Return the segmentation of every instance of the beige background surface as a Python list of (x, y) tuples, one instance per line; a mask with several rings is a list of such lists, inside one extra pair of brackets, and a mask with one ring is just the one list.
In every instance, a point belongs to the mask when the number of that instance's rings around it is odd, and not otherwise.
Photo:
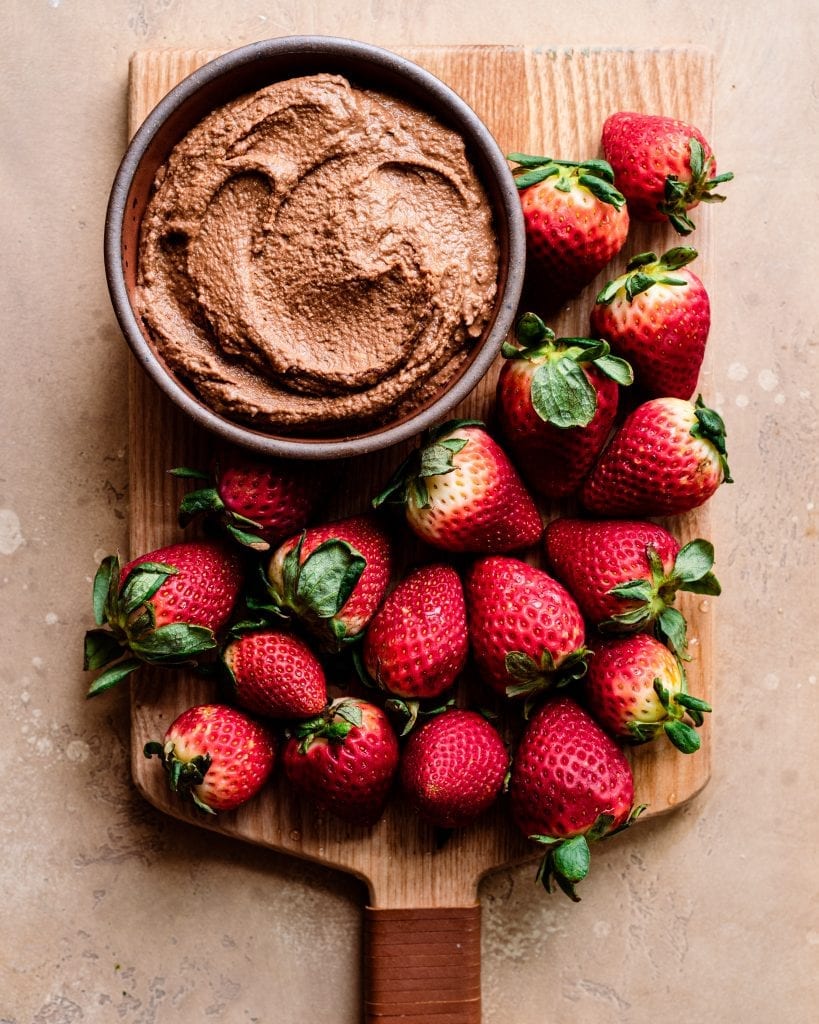
[(12, 0), (4, 5), (0, 118), (2, 449), (0, 469), (0, 559), (3, 705), (0, 900), (0, 1024), (165, 1024), (183, 1014), (191, 1021), (353, 1024), (360, 1015), (360, 886), (348, 878), (227, 841), (162, 817), (131, 792), (126, 756), (128, 721), (123, 695), (86, 704), (79, 662), (82, 633), (89, 623), (89, 584), (99, 558), (125, 544), (128, 503), (125, 459), (126, 352), (109, 306), (100, 257), (106, 192), (124, 147), (127, 61), (137, 47), (184, 45), (228, 48), (257, 38), (298, 32), (348, 35), (387, 45), (471, 42), (539, 43), (548, 46), (706, 44), (718, 55), (716, 146), (721, 166), (735, 171), (729, 202), (713, 212), (716, 258), (724, 273), (714, 296), (715, 391), (728, 424), (734, 485), (714, 498), (714, 534), (724, 595), (720, 598), (715, 763), (711, 785), (689, 809), (629, 833), (601, 851), (578, 906), (535, 890), (530, 867), (499, 873), (484, 884), (484, 1014), (487, 1024), (734, 1021), (806, 1023), (817, 1019), (816, 692), (816, 336), (815, 263), (819, 10), (810, 0), (777, 4), (650, 2), (535, 5), (531, 2), (247, 2), (243, 0)]

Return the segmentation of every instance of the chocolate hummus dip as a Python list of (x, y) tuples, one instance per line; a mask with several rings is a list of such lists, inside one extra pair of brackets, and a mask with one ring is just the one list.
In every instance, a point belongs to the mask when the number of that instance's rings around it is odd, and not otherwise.
[(377, 426), (421, 406), (459, 372), (488, 321), (496, 290), (498, 255), (489, 202), (464, 152), (463, 139), (427, 113), (388, 95), (351, 86), (343, 77), (318, 75), (281, 82), (227, 104), (204, 119), (178, 144), (159, 174), (142, 224), (136, 308), (163, 359), (213, 410), (267, 432), (329, 436)]

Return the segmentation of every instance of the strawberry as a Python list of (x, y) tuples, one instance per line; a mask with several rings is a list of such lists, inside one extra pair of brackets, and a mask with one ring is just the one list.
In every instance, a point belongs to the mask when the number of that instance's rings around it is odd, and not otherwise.
[(343, 697), (334, 700), (320, 716), (297, 726), (283, 747), (282, 761), (287, 778), (294, 788), (320, 808), (354, 824), (373, 825), (381, 815), (398, 767), (399, 751), (397, 738), (384, 712), (376, 706), (363, 700)]
[[(88, 697), (110, 688), (146, 662), (168, 665), (184, 664), (217, 647), (217, 635), (227, 623), (244, 579), (239, 557), (220, 544), (209, 542), (187, 542), (164, 547), (140, 556), (122, 567), (118, 556), (107, 556), (100, 565), (93, 583), (93, 605), (97, 625), (109, 627), (89, 630), (85, 636), (84, 669), (94, 670), (107, 667), (90, 686)], [(122, 659), (127, 651), (133, 656)]]
[(393, 558), (390, 538), (380, 524), (371, 516), (357, 516), (310, 528), (284, 542), (271, 557), (267, 571), (268, 585), (273, 603), (270, 609), (285, 618), (292, 616), (302, 621), (327, 649), (336, 650), (360, 637), (384, 597), (391, 576)]
[(707, 540), (695, 539), (682, 547), (669, 532), (655, 523), (630, 520), (585, 520), (559, 517), (548, 525), (545, 534), (546, 553), (554, 573), (568, 587), (585, 617), (601, 631), (623, 633), (644, 629), (653, 625), (658, 638), (669, 643), (679, 656), (684, 656), (686, 645), (686, 623), (680, 612), (672, 607), (678, 590), (718, 596), (721, 587), (713, 572), (714, 548)]
[(700, 396), (695, 404), (676, 398), (657, 398), (640, 405), (628, 416), (601, 455), (583, 486), (581, 493), (582, 504), (591, 512), (605, 516), (660, 516), (681, 514), (701, 505), (716, 491), (720, 484), (732, 482), (726, 456), (724, 422), (718, 414), (704, 405)]
[(222, 653), (222, 659), (231, 682), (236, 700), (244, 708), (261, 715), (286, 719), (316, 716), (328, 702), (325, 674), (321, 663), (306, 643), (296, 636), (278, 629), (262, 629), (243, 632), (231, 639)]
[(661, 642), (645, 633), (604, 642), (596, 647), (584, 685), (584, 698), (588, 709), (602, 727), (614, 736), (636, 743), (643, 743), (654, 739), (663, 732), (680, 751), (690, 754), (700, 748), (700, 740), (696, 730), (683, 719), (687, 712), (696, 727), (703, 723), (703, 713), (712, 711), (709, 704), (687, 693), (685, 673), (679, 660)]
[(574, 900), (579, 900), (573, 886), (588, 874), (590, 856), (589, 843), (609, 836), (630, 824), (644, 808), (633, 807), (634, 791), (631, 769), (622, 751), (582, 708), (570, 698), (550, 699), (542, 705), (528, 723), (513, 760), (509, 789), (514, 820), (524, 835), (549, 847), (536, 876), (550, 893), (555, 883)]
[(420, 699), (437, 697), (452, 686), (465, 664), (468, 652), (466, 612), (462, 585), (457, 572), (446, 564), (424, 566), (411, 572), (389, 595), (370, 623), (363, 641), (363, 664), (370, 678), (389, 693), (405, 698)]
[(631, 112), (619, 112), (610, 116), (603, 125), (602, 144), (605, 156), (613, 168), (615, 183), (625, 197), (632, 217), (641, 221), (661, 221), (667, 218), (679, 234), (686, 235), (696, 228), (687, 213), (701, 202), (723, 202), (725, 197), (713, 191), (718, 185), (734, 178), (730, 171), (716, 176), (716, 164), (711, 147), (697, 128), (682, 121), (668, 117)]
[(270, 731), (241, 712), (223, 704), (205, 704), (190, 708), (177, 717), (165, 733), (164, 743), (153, 741), (146, 744), (143, 751), (146, 757), (158, 756), (166, 769), (172, 791), (191, 797), (196, 806), (207, 813), (232, 810), (251, 799), (262, 787), (273, 769), (275, 760), (275, 739)]
[(170, 471), (177, 477), (200, 480), (208, 485), (185, 495), (179, 507), (179, 522), (183, 527), (200, 515), (207, 515), (216, 520), (238, 544), (263, 552), (305, 526), (314, 511), (323, 490), (321, 478), (306, 465), (292, 461), (268, 460), (233, 450), (225, 459), (215, 465), (214, 478), (198, 470), (181, 467)]
[(563, 586), (542, 570), (511, 557), (491, 556), (477, 561), (468, 573), (465, 584), (471, 645), (476, 665), (484, 681), (496, 691), (511, 697), (531, 697), (546, 688), (563, 685), (582, 676), (586, 669), (586, 657), (584, 624), (576, 603)]
[(612, 350), (630, 361), (634, 368), (639, 389), (649, 397), (671, 396), (689, 400), (695, 390), (710, 328), (710, 308), (709, 297), (701, 280), (685, 267), (698, 255), (694, 248), (679, 247), (668, 250), (661, 258), (650, 252), (637, 255), (628, 262), (625, 274), (610, 282), (599, 293), (590, 315), (591, 332), (611, 343)]
[(428, 431), (421, 444), (398, 469), (383, 492), (373, 500), (375, 508), (387, 501), (403, 504), (408, 525), (425, 542), (448, 551), (484, 553), (509, 551), (534, 545), (542, 535), (542, 525), (536, 505), (505, 453), (487, 432), (480, 421), (455, 419)]
[(618, 406), (619, 384), (631, 384), (631, 369), (624, 360), (611, 356), (607, 342), (578, 338), (557, 338), (537, 315), (527, 312), (519, 321), (516, 330), (518, 347), (505, 343), (501, 351), (506, 359), (497, 383), (496, 406), (500, 430), (510, 451), (533, 490), (547, 497), (556, 498), (570, 494), (578, 488), (602, 449), (612, 427)]
[(535, 271), (536, 283), (546, 290), (551, 305), (578, 292), (602, 270), (620, 250), (626, 241), (629, 219), (624, 197), (614, 186), (613, 170), (604, 160), (591, 160), (577, 163), (544, 157), (513, 153), (507, 158), (518, 165), (513, 170), (523, 210), (529, 268)]
[(474, 711), (451, 709), (440, 714), (409, 735), (401, 760), (400, 775), (403, 792), (423, 820), (438, 828), (459, 828), (470, 824), (494, 802), (500, 792), (509, 764), (508, 753), (496, 729), (480, 714)]

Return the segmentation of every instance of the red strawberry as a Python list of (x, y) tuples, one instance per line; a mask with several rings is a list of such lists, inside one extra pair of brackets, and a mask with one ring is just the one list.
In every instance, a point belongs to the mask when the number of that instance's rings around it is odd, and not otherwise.
[(537, 283), (549, 293), (552, 304), (577, 292), (592, 280), (620, 250), (626, 241), (629, 219), (624, 197), (615, 189), (612, 168), (603, 160), (592, 160), (576, 163), (514, 153), (508, 159), (519, 165), (513, 169), (523, 209), (529, 267), (535, 271)]
[(545, 535), (546, 551), (551, 567), (573, 595), (585, 617), (602, 631), (624, 633), (653, 626), (658, 637), (669, 643), (680, 656), (684, 655), (686, 644), (686, 623), (681, 613), (672, 607), (678, 589), (716, 596), (720, 593), (720, 585), (713, 573), (714, 549), (708, 541), (696, 539), (682, 547), (668, 531), (654, 523), (630, 520), (588, 520), (561, 518), (548, 524)]
[(412, 572), (392, 591), (370, 623), (363, 642), (363, 664), (369, 676), (385, 690), (400, 697), (418, 699), (437, 697), (451, 687), (464, 666), (469, 651), (465, 603), (460, 578), (453, 568), (439, 564), (422, 567)]
[(511, 697), (528, 697), (550, 686), (560, 686), (582, 676), (586, 670), (583, 620), (576, 604), (564, 587), (545, 572), (514, 558), (495, 556), (477, 560), (467, 576), (465, 585), (469, 623), (470, 640), (475, 661), (482, 678), (496, 691)]
[(710, 305), (708, 295), (700, 279), (685, 267), (698, 255), (694, 248), (677, 247), (668, 251), (658, 259), (654, 253), (643, 253), (633, 258), (627, 265), (627, 273), (610, 282), (598, 295), (590, 316), (591, 332), (610, 343), (613, 351), (630, 360), (635, 370), (637, 386), (650, 397), (671, 396), (688, 400), (695, 390), (710, 328)]
[(335, 650), (360, 636), (383, 599), (392, 573), (392, 545), (386, 532), (372, 516), (357, 516), (311, 528), (283, 543), (272, 556), (266, 573), (275, 610), (286, 617), (292, 614), (306, 625), (328, 649)]
[(316, 716), (324, 707), (328, 701), (325, 675), (321, 663), (305, 642), (292, 634), (276, 629), (263, 629), (243, 633), (230, 641), (222, 653), (222, 659), (228, 671), (237, 701), (242, 707), (261, 715), (290, 719)]
[(703, 712), (712, 711), (708, 703), (687, 694), (685, 674), (679, 661), (662, 643), (645, 633), (601, 643), (595, 650), (584, 686), (585, 701), (590, 711), (601, 726), (614, 736), (637, 743), (653, 740), (663, 732), (680, 751), (690, 754), (700, 748), (700, 740), (695, 728), (682, 720), (687, 712), (696, 726), (703, 723)]
[(710, 146), (698, 129), (682, 121), (667, 117), (630, 112), (618, 112), (608, 118), (603, 126), (602, 141), (604, 153), (614, 172), (614, 181), (625, 197), (631, 217), (643, 221), (661, 221), (667, 218), (680, 234), (688, 234), (696, 228), (687, 213), (701, 202), (723, 202), (725, 197), (714, 192), (716, 186), (733, 178), (730, 171), (716, 176), (716, 163)]
[(502, 786), (509, 764), (508, 753), (496, 729), (481, 715), (472, 711), (453, 709), (442, 713), (411, 733), (402, 755), (400, 773), (402, 787), (411, 804), (425, 821), (438, 828), (459, 828), (470, 824), (494, 802)]
[(376, 507), (387, 501), (404, 504), (407, 522), (413, 531), (427, 543), (447, 551), (484, 553), (514, 550), (536, 544), (542, 533), (542, 525), (536, 505), (504, 452), (478, 421), (456, 421), (448, 422), (428, 432), (423, 442), (398, 469), (384, 491), (372, 501)]
[(175, 792), (190, 796), (198, 808), (209, 813), (232, 810), (252, 798), (261, 788), (273, 769), (275, 760), (275, 743), (273, 735), (263, 726), (231, 707), (219, 704), (207, 704), (193, 707), (182, 713), (167, 729), (163, 743), (155, 741), (147, 743), (144, 748), (145, 757), (158, 756), (168, 773), (170, 787)]
[(354, 824), (373, 825), (381, 815), (398, 767), (399, 751), (397, 738), (384, 712), (369, 702), (350, 698), (338, 698), (319, 717), (301, 724), (286, 742), (282, 752), (282, 762), (288, 779), (295, 789), (320, 808)]
[(195, 517), (206, 514), (218, 520), (231, 537), (243, 545), (256, 550), (267, 550), (304, 526), (310, 518), (323, 490), (322, 477), (305, 465), (293, 461), (269, 460), (236, 451), (215, 466), (215, 481), (207, 473), (185, 468), (178, 468), (171, 471), (175, 476), (203, 481), (210, 485), (186, 494), (180, 505), (179, 516), (180, 525), (185, 526)]
[(681, 514), (702, 505), (723, 482), (732, 483), (726, 456), (724, 423), (718, 414), (704, 405), (700, 396), (695, 404), (676, 398), (658, 398), (642, 404), (628, 416), (603, 452), (584, 485), (581, 494), (582, 503), (592, 513), (607, 516), (660, 516)]
[[(207, 542), (187, 542), (161, 548), (141, 556), (120, 568), (119, 556), (107, 556), (96, 573), (93, 588), (94, 613), (98, 626), (108, 625), (109, 629), (94, 629), (86, 632), (84, 668), (93, 670), (109, 666), (94, 682), (88, 692), (89, 697), (108, 689), (146, 662), (168, 665), (184, 664), (217, 646), (217, 634), (226, 625), (244, 579), (238, 556), (219, 544)], [(132, 656), (111, 665), (128, 651)]]
[(502, 351), (506, 359), (498, 380), (496, 406), (499, 426), (510, 451), (533, 490), (552, 498), (567, 496), (578, 488), (605, 444), (616, 416), (620, 384), (630, 384), (632, 377), (630, 367), (621, 359), (611, 356), (605, 342), (576, 338), (558, 339), (539, 317), (527, 312), (517, 324), (517, 337), (521, 347), (504, 344)]
[(549, 849), (539, 869), (538, 878), (551, 893), (554, 881), (576, 902), (574, 885), (587, 875), (590, 856), (589, 843), (617, 832), (633, 821), (643, 808), (633, 808), (633, 779), (629, 765), (622, 751), (588, 714), (569, 698), (547, 700), (530, 720), (513, 759), (510, 783), (511, 808), (514, 819), (524, 835), (546, 845)]

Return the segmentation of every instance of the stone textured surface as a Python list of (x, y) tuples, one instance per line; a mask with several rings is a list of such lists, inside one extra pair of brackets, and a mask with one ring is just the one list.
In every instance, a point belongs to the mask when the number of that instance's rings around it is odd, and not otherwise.
[(3, 449), (0, 470), (0, 674), (6, 719), (0, 762), (5, 789), (0, 828), (0, 1023), (5, 1024), (166, 1024), (182, 1014), (199, 1021), (353, 1024), (360, 1014), (360, 886), (348, 878), (220, 839), (162, 817), (131, 792), (125, 755), (128, 724), (125, 702), (115, 696), (86, 704), (78, 651), (89, 619), (89, 584), (98, 559), (124, 543), (128, 502), (124, 448), (125, 349), (109, 306), (100, 255), (107, 190), (124, 147), (127, 61), (133, 49), (149, 46), (229, 47), (266, 36), (298, 32), (348, 35), (383, 44), (541, 42), (547, 46), (706, 44), (718, 55), (717, 116), (720, 162), (738, 174), (713, 232), (723, 280), (713, 295), (716, 402), (728, 421), (735, 486), (714, 497), (714, 536), (724, 593), (719, 602), (718, 706), (713, 782), (695, 803), (672, 817), (650, 823), (601, 850), (579, 906), (536, 894), (528, 867), (501, 873), (483, 885), (485, 1021), (489, 1024), (538, 1024), (551, 1019), (593, 1024), (723, 1019), (765, 1023), (784, 1013), (796, 1024), (815, 1020), (817, 993), (817, 809), (814, 768), (816, 540), (814, 494), (817, 443), (814, 273), (816, 205), (819, 9), (809, 0), (784, 0), (773, 23), (735, 0), (712, 6), (683, 2), (585, 3), (582, 16), (528, 3), (321, 0), (223, 4), (220, 0), (9, 0), (0, 34), (3, 57), (0, 170), (4, 267), (0, 281)]

